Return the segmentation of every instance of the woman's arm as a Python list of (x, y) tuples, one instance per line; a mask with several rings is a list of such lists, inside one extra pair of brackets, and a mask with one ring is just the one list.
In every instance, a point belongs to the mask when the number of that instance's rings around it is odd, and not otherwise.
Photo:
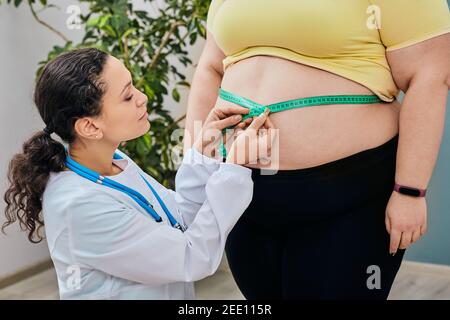
[[(191, 147), (204, 123), (206, 118), (210, 111), (215, 105), (218, 96), (218, 92), (223, 76), (223, 67), (222, 62), (225, 56), (214, 40), (213, 36), (208, 30), (206, 42), (193, 78), (189, 95), (186, 119), (184, 142), (184, 153)], [(194, 127), (196, 121), (201, 122)]]
[[(436, 162), (444, 128), (445, 114), (448, 91), (450, 86), (450, 32), (405, 48), (387, 52), (387, 58), (396, 84), (405, 94), (400, 113), (399, 126), (399, 142), (398, 147), (395, 179), (397, 183), (420, 188), (427, 188), (430, 179)], [(387, 208), (386, 225), (391, 237), (390, 253), (396, 252), (397, 248), (404, 249), (426, 232), (426, 207), (425, 198), (414, 198), (393, 192)]]

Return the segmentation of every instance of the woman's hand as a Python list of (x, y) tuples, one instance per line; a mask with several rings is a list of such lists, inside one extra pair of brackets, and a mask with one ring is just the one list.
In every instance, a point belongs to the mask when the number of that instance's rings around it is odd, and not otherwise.
[(389, 200), (386, 210), (386, 216), (385, 221), (387, 230), (390, 235), (390, 254), (394, 255), (397, 251), (397, 249), (406, 249), (411, 244), (419, 239), (427, 230), (427, 207), (425, 197), (413, 197), (393, 191)]
[(242, 129), (251, 122), (251, 118), (241, 122), (242, 118), (242, 115), (249, 113), (249, 109), (244, 107), (232, 105), (218, 105), (211, 110), (202, 126), (201, 132), (196, 139), (193, 145), (199, 152), (210, 157), (216, 157), (216, 152), (222, 137), (222, 130), (229, 127), (235, 127), (235, 129)]
[(231, 146), (226, 159), (226, 163), (231, 163), (243, 165), (251, 163), (255, 163), (259, 160), (270, 156), (272, 145), (276, 137), (274, 127), (268, 116), (270, 110), (266, 108), (266, 111), (257, 117), (250, 118), (252, 123), (244, 130), (240, 128), (235, 130), (236, 132), (236, 137)]

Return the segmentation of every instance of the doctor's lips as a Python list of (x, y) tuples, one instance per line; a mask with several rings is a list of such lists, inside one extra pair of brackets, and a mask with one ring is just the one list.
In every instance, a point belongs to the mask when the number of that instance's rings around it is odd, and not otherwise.
[(146, 110), (145, 113), (137, 120), (142, 120), (147, 117), (148, 117), (148, 113)]

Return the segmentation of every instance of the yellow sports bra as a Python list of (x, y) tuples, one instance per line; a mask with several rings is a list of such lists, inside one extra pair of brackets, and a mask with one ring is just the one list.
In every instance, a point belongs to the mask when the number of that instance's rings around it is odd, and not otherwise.
[(246, 58), (258, 55), (276, 56), (328, 71), (352, 80), (367, 87), (384, 101), (391, 102), (398, 96), (399, 90), (394, 83), (386, 57), (386, 52), (404, 47), (450, 32), (450, 14), (447, 0), (212, 0), (208, 13), (207, 28), (213, 35), (216, 42), (227, 57), (222, 61), (224, 70), (234, 63)]

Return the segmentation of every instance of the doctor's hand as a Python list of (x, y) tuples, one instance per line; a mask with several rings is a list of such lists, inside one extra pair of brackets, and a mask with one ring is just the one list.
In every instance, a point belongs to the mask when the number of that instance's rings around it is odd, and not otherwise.
[(193, 145), (200, 153), (213, 158), (218, 157), (217, 149), (222, 138), (222, 130), (231, 127), (238, 129), (242, 129), (252, 121), (252, 117), (242, 122), (242, 116), (249, 113), (249, 109), (240, 106), (232, 105), (218, 105), (211, 110), (203, 124), (200, 134), (197, 136)]
[(259, 116), (251, 118), (252, 120), (249, 126), (244, 130), (240, 129), (236, 129), (236, 137), (227, 153), (226, 163), (230, 163), (244, 165), (246, 164), (257, 163), (258, 160), (269, 157), (270, 159), (271, 149), (276, 137), (276, 131), (268, 116), (270, 110), (266, 108), (266, 111)]

